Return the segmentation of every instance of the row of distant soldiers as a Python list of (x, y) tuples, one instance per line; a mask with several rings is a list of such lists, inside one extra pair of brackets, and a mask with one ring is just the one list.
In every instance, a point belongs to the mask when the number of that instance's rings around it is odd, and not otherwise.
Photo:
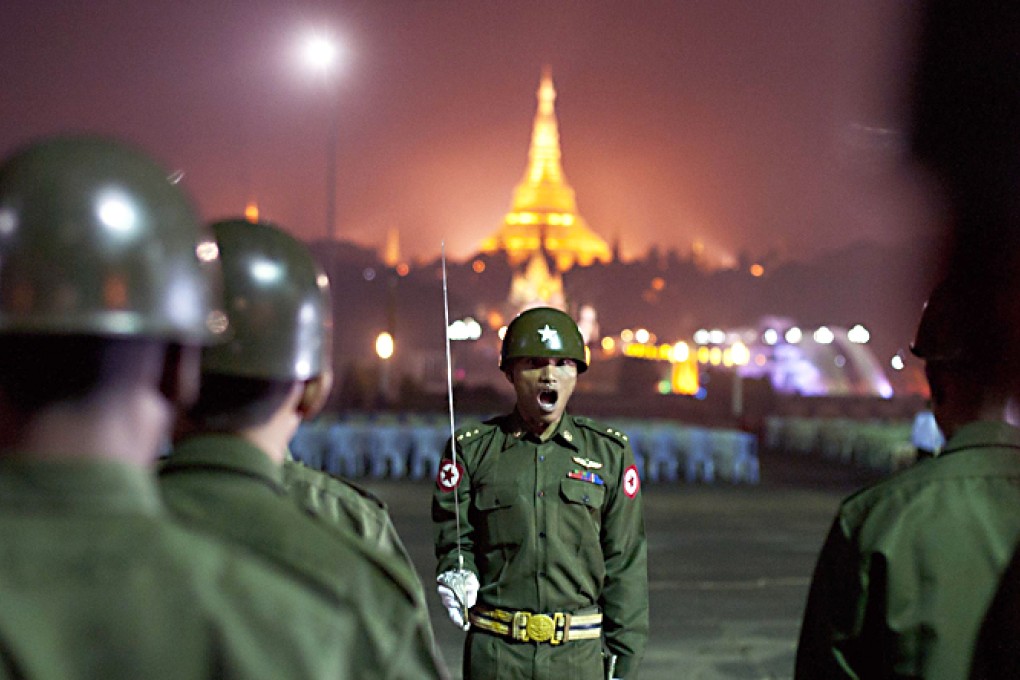
[(201, 226), (180, 188), (147, 156), (118, 142), (94, 137), (57, 137), (15, 151), (0, 167), (0, 534), (0, 677), (60, 679), (259, 678), (441, 678), (449, 676), (437, 654), (420, 585), (382, 506), (353, 487), (289, 461), (287, 445), (301, 421), (317, 413), (331, 389), (329, 283), (302, 244), (273, 226), (232, 220)]

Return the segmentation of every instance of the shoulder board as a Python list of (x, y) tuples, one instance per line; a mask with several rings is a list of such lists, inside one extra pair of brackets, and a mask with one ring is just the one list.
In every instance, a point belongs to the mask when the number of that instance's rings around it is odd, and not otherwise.
[(459, 448), (469, 446), (472, 442), (480, 440), (490, 433), (495, 429), (495, 425), (489, 422), (484, 423), (472, 423), (456, 430), (454, 436)]
[(613, 426), (598, 422), (586, 417), (574, 417), (575, 424), (586, 429), (596, 433), (601, 436), (612, 440), (622, 445), (628, 442), (628, 437), (625, 432)]

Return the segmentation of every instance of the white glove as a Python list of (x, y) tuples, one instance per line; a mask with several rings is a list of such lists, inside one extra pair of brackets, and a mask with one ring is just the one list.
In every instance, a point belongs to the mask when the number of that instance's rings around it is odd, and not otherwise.
[(450, 618), (455, 625), (465, 631), (469, 630), (470, 624), (467, 618), (467, 611), (475, 605), (480, 585), (476, 576), (473, 572), (461, 569), (444, 572), (437, 577), (437, 590), (443, 605), (447, 610)]

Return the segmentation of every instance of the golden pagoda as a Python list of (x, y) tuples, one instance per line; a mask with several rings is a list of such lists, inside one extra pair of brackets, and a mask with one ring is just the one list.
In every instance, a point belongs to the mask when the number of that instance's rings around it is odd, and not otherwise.
[(552, 257), (559, 271), (566, 271), (575, 264), (589, 265), (596, 261), (610, 262), (613, 256), (607, 243), (590, 229), (583, 217), (578, 214), (574, 190), (566, 182), (561, 165), (561, 153), (557, 120), (554, 107), (556, 95), (550, 69), (545, 67), (537, 94), (538, 107), (534, 122), (525, 175), (514, 191), (512, 207), (505, 217), (503, 226), (497, 233), (483, 240), (480, 249), (484, 253), (506, 252), (511, 265), (518, 265), (529, 260), (534, 253), (546, 252)]

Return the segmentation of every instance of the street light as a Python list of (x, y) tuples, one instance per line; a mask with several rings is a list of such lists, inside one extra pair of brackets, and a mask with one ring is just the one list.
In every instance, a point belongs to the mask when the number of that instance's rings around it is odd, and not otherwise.
[(322, 35), (309, 36), (304, 45), (304, 60), (309, 67), (320, 74), (329, 99), (330, 116), (326, 148), (326, 193), (325, 230), (327, 239), (331, 242), (336, 240), (336, 195), (337, 173), (337, 154), (339, 131), (339, 115), (338, 96), (333, 78), (340, 55), (339, 47), (332, 38)]
[(389, 403), (390, 389), (390, 360), (393, 356), (395, 349), (395, 342), (391, 333), (384, 331), (378, 334), (375, 343), (375, 351), (380, 360), (379, 387), (379, 393), (381, 401), (385, 405)]

